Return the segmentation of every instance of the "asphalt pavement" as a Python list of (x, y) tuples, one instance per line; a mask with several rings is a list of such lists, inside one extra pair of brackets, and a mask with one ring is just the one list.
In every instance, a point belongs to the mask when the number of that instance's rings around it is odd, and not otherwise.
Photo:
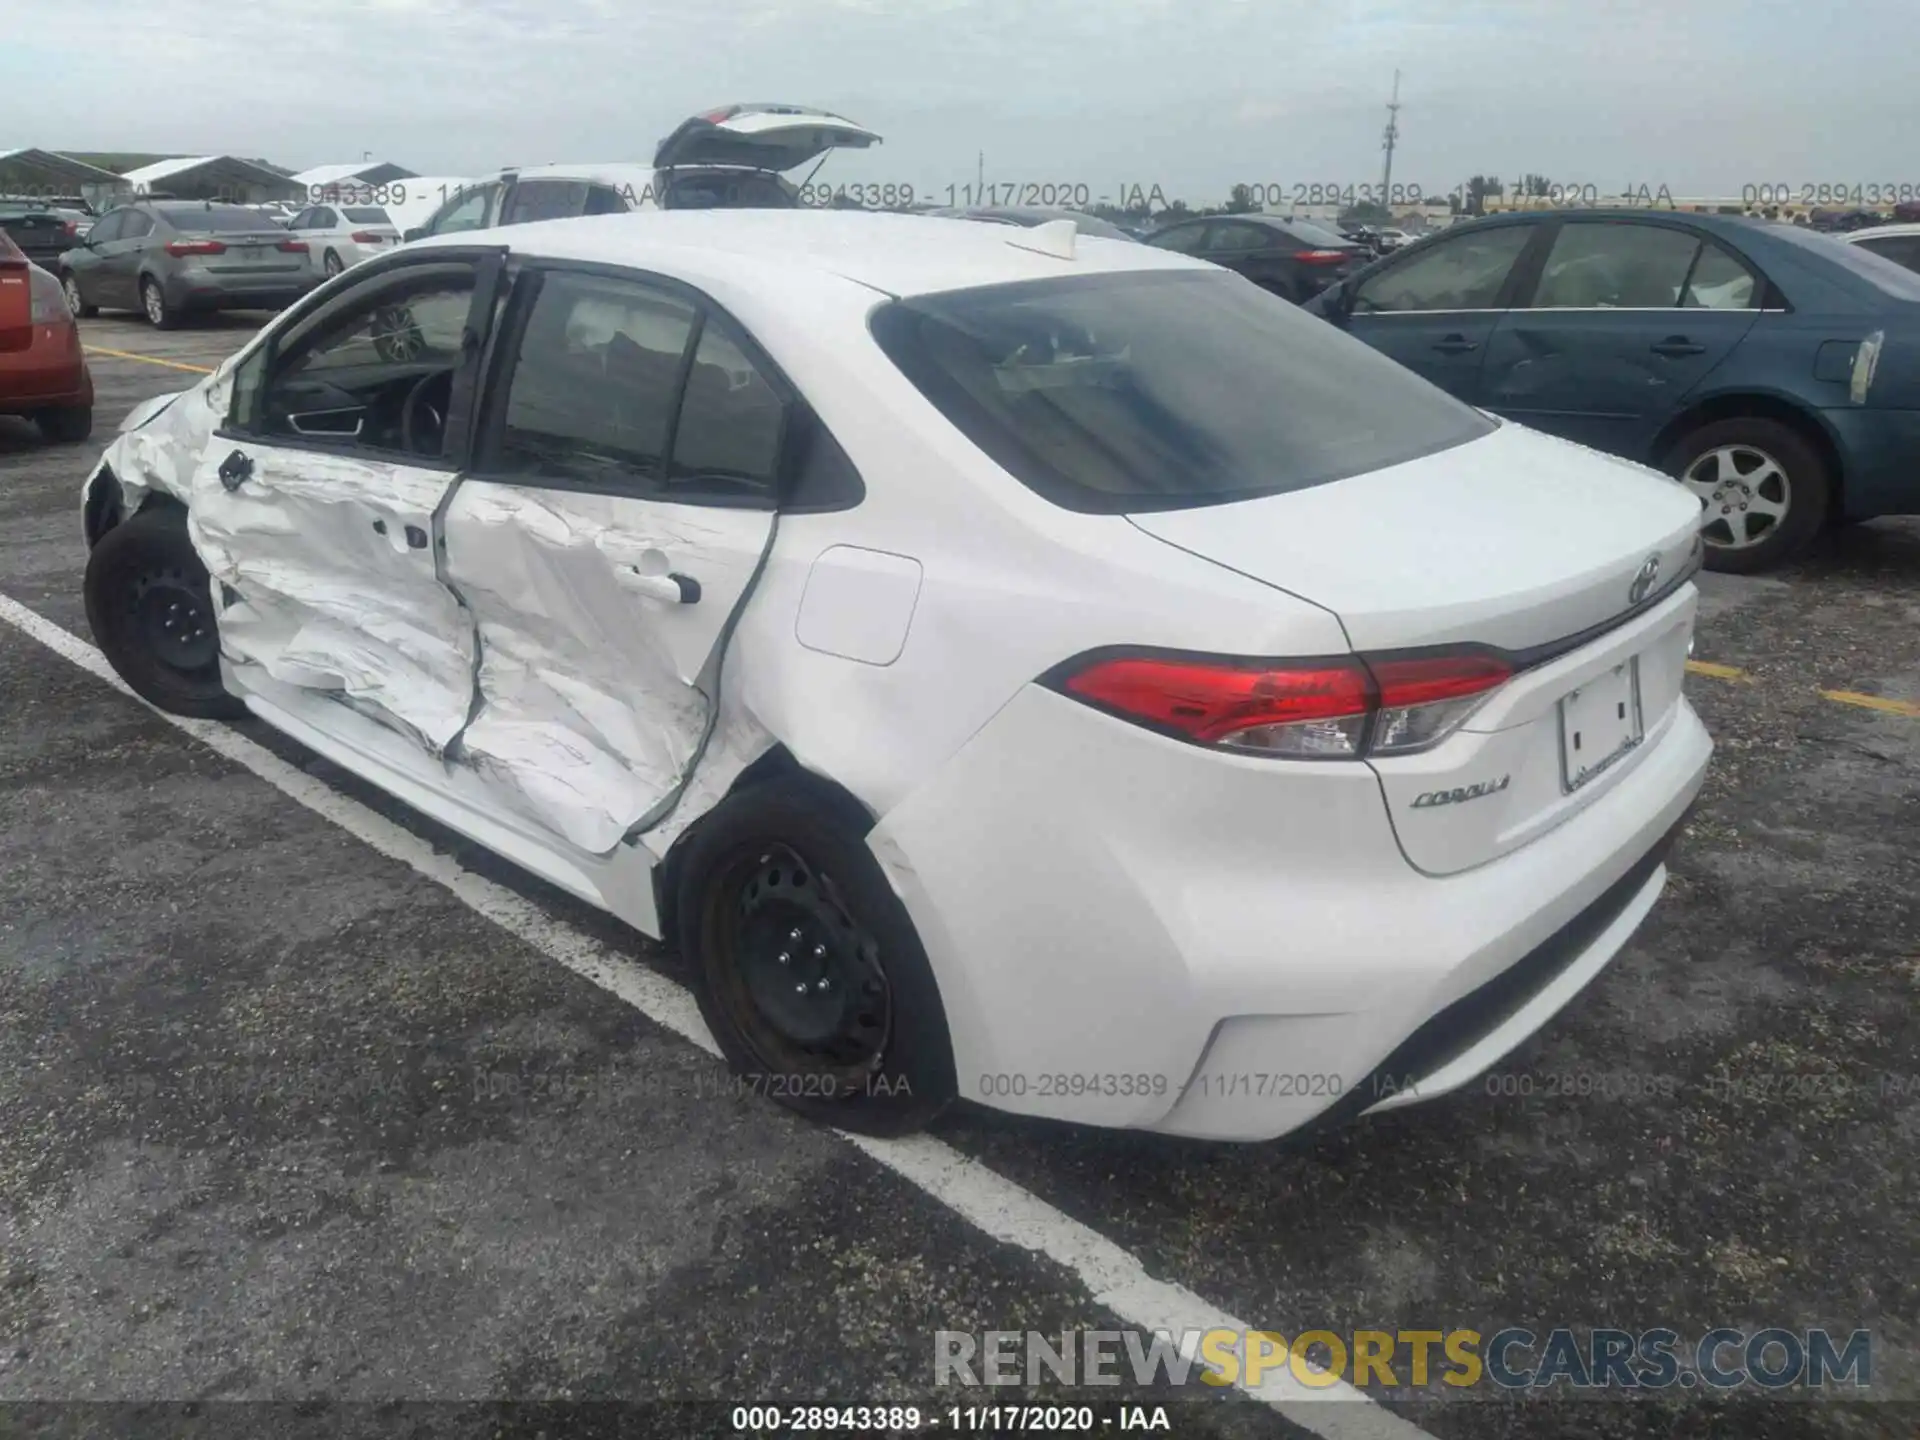
[[(1690, 693), (1719, 745), (1703, 800), (1673, 856), (1670, 890), (1622, 957), (1541, 1035), (1467, 1092), (1300, 1142), (1236, 1148), (1014, 1120), (961, 1107), (924, 1142), (855, 1145), (732, 1087), (687, 1018), (676, 958), (433, 826), (258, 725), (179, 726), (103, 680), (82, 612), (79, 484), (135, 401), (186, 384), (244, 340), (260, 317), (229, 317), (175, 333), (112, 317), (84, 323), (100, 400), (93, 443), (50, 447), (22, 422), (0, 423), (0, 1402), (197, 1401), (218, 1419), (223, 1401), (304, 1401), (280, 1420), (341, 1429), (429, 1414), (442, 1434), (531, 1433), (553, 1415), (459, 1409), (493, 1400), (702, 1402), (710, 1408), (650, 1412), (655, 1433), (730, 1433), (733, 1404), (970, 1406), (1011, 1400), (1164, 1404), (1179, 1435), (1910, 1436), (1920, 1431), (1920, 858), (1920, 523), (1889, 521), (1843, 530), (1811, 560), (1769, 579), (1709, 577)], [(960, 1391), (933, 1386), (935, 1332), (1122, 1330), (1150, 1316), (1279, 1332), (1713, 1329), (1872, 1332), (1868, 1389), (1708, 1405), (1692, 1390), (1609, 1398), (1402, 1386), (1369, 1401), (1119, 1389)], [(55, 1433), (86, 1411), (0, 1407), (0, 1431)]]

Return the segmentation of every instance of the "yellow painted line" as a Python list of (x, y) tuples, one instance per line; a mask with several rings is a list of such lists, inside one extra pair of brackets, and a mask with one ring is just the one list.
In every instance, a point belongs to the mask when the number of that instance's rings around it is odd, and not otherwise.
[(1688, 660), (1685, 667), (1688, 672), (1718, 679), (1741, 683), (1751, 683), (1751, 677), (1743, 670), (1736, 667), (1704, 661)]
[(138, 361), (199, 374), (211, 374), (213, 368), (136, 353), (95, 346), (83, 346), (87, 353), (120, 359)]
[(1822, 697), (1831, 701), (1912, 718), (1920, 718), (1920, 703), (1844, 691), (1820, 690)]

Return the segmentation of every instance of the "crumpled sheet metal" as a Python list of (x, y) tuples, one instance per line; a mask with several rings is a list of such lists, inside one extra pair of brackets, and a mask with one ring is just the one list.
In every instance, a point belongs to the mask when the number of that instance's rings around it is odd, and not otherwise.
[(209, 573), (241, 598), (218, 609), (223, 649), (235, 661), (260, 665), (275, 681), (344, 694), (360, 712), (392, 724), (439, 755), (465, 725), (471, 702), (475, 644), (473, 623), (436, 575), (428, 552), (408, 546), (404, 532), (409, 523), (425, 529), (450, 483), (447, 475), (346, 456), (254, 448), (255, 472), (245, 485), (229, 493), (218, 478), (221, 446), (206, 453), (194, 475), (188, 532)]
[[(705, 678), (708, 625), (674, 625), (622, 586), (618, 575), (648, 549), (662, 549), (703, 577), (740, 566), (743, 556), (715, 516), (676, 506), (650, 507), (640, 516), (631, 502), (605, 496), (469, 481), (455, 495), (445, 517), (449, 579), (479, 624), (481, 708), (462, 737), (458, 755), (490, 783), (504, 804), (584, 850), (603, 854), (670, 800), (697, 757), (710, 720)], [(656, 855), (702, 811), (687, 796), (646, 839)], [(752, 747), (730, 716), (699, 768)]]

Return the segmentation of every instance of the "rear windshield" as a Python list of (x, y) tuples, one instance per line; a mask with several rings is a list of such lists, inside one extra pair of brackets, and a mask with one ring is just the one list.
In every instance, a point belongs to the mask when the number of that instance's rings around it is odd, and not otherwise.
[(347, 221), (358, 224), (391, 224), (386, 210), (378, 207), (342, 207), (340, 212)]
[(1859, 277), (1870, 281), (1881, 291), (1905, 300), (1920, 300), (1920, 275), (1864, 247), (1833, 235), (1781, 224), (1767, 226), (1766, 236), (1806, 249), (1813, 250)]
[(1375, 350), (1230, 272), (1185, 270), (1088, 276), (966, 290), (894, 302), (876, 310), (871, 327), (880, 347), (925, 397), (977, 446), (1028, 487), (1066, 509), (1104, 514), (1187, 508), (1297, 490), (1408, 461), (1485, 436), (1494, 423)]
[(244, 207), (224, 205), (160, 205), (154, 207), (157, 214), (176, 230), (191, 234), (221, 233), (272, 230), (276, 225), (270, 217)]

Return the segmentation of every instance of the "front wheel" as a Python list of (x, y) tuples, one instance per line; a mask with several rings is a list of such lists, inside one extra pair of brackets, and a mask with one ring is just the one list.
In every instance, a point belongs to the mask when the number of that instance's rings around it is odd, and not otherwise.
[(336, 251), (328, 250), (325, 254), (323, 260), (323, 267), (325, 274), (329, 279), (335, 277), (344, 272), (344, 265)]
[(955, 1077), (947, 1024), (933, 973), (910, 919), (844, 808), (810, 782), (782, 777), (736, 792), (711, 811), (689, 836), (677, 899), (679, 930), (703, 1016), (728, 1061), (747, 1086), (813, 1120), (870, 1135), (904, 1134), (920, 1129), (954, 1097)]
[(197, 718), (228, 719), (246, 713), (243, 703), (224, 689), (219, 670), (219, 644), (208, 575), (190, 543), (182, 510), (168, 508), (143, 512), (108, 531), (90, 551), (84, 585), (87, 618), (98, 645), (118, 673), (137, 694), (164, 711)]
[(1700, 499), (1706, 568), (1731, 573), (1754, 573), (1799, 557), (1822, 531), (1830, 507), (1831, 481), (1824, 459), (1800, 433), (1779, 421), (1738, 417), (1706, 424), (1682, 437), (1668, 454), (1663, 467)]

